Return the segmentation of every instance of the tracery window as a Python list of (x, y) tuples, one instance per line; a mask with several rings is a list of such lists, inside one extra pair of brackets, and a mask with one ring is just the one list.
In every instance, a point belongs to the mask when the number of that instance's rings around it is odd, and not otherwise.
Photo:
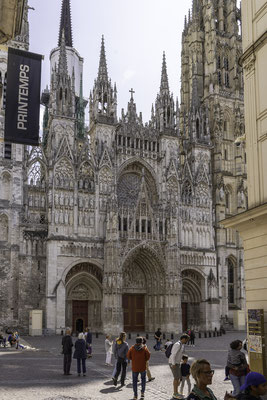
[(111, 170), (106, 166), (105, 166), (100, 170), (99, 177), (100, 189), (100, 193), (110, 193), (111, 191), (112, 182), (113, 182)]
[(185, 204), (192, 204), (192, 187), (189, 181), (188, 180), (184, 182), (182, 189), (182, 202)]
[(73, 170), (71, 165), (68, 160), (67, 160), (63, 158), (57, 164), (55, 170), (55, 187), (65, 189), (69, 189), (73, 188)]
[(38, 161), (37, 161), (31, 165), (28, 174), (28, 184), (32, 185), (33, 186), (40, 186), (44, 181), (44, 172), (41, 163)]

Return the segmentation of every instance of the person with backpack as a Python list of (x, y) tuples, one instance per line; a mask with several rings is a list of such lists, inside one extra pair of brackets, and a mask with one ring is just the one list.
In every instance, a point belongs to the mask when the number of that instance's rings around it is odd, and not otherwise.
[[(180, 365), (185, 345), (188, 341), (190, 339), (190, 335), (184, 334), (180, 336), (180, 340), (173, 344), (169, 358), (169, 366), (172, 372), (173, 376), (173, 398), (176, 399), (180, 399), (182, 395), (178, 393), (178, 388), (181, 378), (181, 365)], [(166, 353), (169, 348), (168, 347), (165, 353), (167, 357)]]

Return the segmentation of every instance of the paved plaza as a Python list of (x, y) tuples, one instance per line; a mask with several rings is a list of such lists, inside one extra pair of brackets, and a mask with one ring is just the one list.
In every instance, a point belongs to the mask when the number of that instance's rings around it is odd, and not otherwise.
[[(23, 342), (31, 347), (24, 350), (6, 349), (0, 348), (0, 363), (1, 367), (0, 382), (0, 400), (8, 400), (12, 399), (25, 400), (97, 400), (103, 399), (122, 400), (130, 400), (133, 396), (130, 368), (128, 367), (126, 386), (120, 389), (119, 383), (116, 389), (111, 379), (112, 368), (105, 366), (104, 341), (104, 336), (100, 334), (99, 339), (93, 338), (93, 357), (87, 360), (87, 377), (78, 377), (76, 371), (76, 360), (73, 360), (71, 371), (73, 376), (64, 376), (62, 368), (61, 341), (61, 336), (41, 337), (24, 337)], [(207, 358), (211, 363), (215, 371), (212, 388), (218, 399), (222, 399), (226, 390), (231, 392), (232, 388), (231, 382), (224, 382), (224, 369), (229, 343), (236, 338), (243, 340), (246, 332), (228, 332), (221, 337), (196, 339), (196, 347), (186, 346), (190, 364), (196, 358)], [(172, 378), (164, 352), (157, 352), (153, 350), (154, 341), (151, 334), (147, 344), (151, 352), (151, 358), (150, 362), (152, 375), (157, 379), (147, 384), (145, 398), (149, 400), (155, 399), (168, 400), (172, 398)], [(132, 336), (132, 340), (128, 340), (129, 345), (133, 344), (135, 337)]]

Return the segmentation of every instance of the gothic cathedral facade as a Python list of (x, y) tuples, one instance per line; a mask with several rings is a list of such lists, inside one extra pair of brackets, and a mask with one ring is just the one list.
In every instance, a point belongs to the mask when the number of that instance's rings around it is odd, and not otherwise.
[[(239, 31), (240, 13), (235, 0), (194, 0), (182, 34), (181, 102), (174, 100), (169, 88), (166, 59), (163, 53), (160, 88), (148, 123), (142, 123), (142, 113), (138, 114), (132, 89), (127, 108), (117, 115), (117, 89), (108, 76), (104, 39), (102, 37), (98, 74), (89, 98), (90, 127), (85, 126), (86, 101), (83, 96), (83, 59), (73, 45), (69, 0), (63, 0), (58, 46), (51, 52), (51, 83), (41, 96), (45, 107), (42, 142), (39, 147), (30, 148), (22, 145), (0, 142), (0, 326), (12, 326), (28, 331), (30, 309), (42, 309), (44, 314), (43, 328), (49, 333), (58, 333), (67, 325), (77, 332), (89, 325), (93, 331), (116, 333), (120, 330), (150, 332), (160, 326), (164, 332), (180, 332), (190, 327), (201, 330), (210, 330), (232, 322), (235, 311), (244, 309), (243, 247), (237, 232), (220, 226), (220, 221), (229, 215), (244, 211), (247, 205), (245, 148), (234, 143), (244, 130), (242, 71), (238, 63), (243, 48)], [(6, 69), (6, 53), (0, 49), (0, 138), (4, 136)], [(24, 34), (9, 45), (27, 48), (28, 29), (25, 11)]]

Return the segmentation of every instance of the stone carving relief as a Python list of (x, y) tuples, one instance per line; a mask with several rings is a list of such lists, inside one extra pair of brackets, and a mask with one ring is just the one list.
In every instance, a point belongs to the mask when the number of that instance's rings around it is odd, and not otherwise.
[(96, 266), (92, 264), (86, 263), (80, 263), (76, 265), (75, 265), (68, 273), (66, 277), (66, 283), (73, 277), (79, 273), (84, 272), (89, 273), (87, 274), (93, 275), (101, 284), (103, 279), (102, 272), (99, 267)]
[(87, 300), (89, 297), (89, 291), (87, 287), (83, 284), (79, 284), (72, 290), (71, 297), (74, 300)]
[(137, 289), (145, 289), (146, 285), (146, 279), (144, 274), (140, 267), (135, 264), (133, 264), (129, 266), (128, 267), (124, 273), (123, 280), (123, 286), (126, 290), (126, 288)]

